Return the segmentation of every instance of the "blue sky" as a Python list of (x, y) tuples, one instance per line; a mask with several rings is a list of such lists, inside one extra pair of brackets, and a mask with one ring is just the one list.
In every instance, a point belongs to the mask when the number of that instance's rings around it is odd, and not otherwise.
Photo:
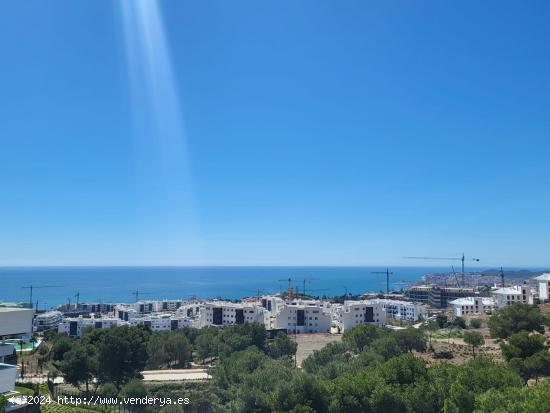
[(162, 1), (145, 7), (142, 2), (5, 0), (0, 6), (0, 265), (362, 265), (415, 265), (401, 256), (473, 254), (485, 265), (550, 266), (550, 141), (550, 6), (549, 2), (351, 1)]

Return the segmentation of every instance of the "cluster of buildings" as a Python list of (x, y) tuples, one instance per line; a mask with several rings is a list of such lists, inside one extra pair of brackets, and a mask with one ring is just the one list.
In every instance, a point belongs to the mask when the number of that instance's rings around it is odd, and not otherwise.
[(426, 308), (423, 304), (387, 299), (374, 299), (355, 301), (346, 301), (342, 304), (337, 304), (324, 300), (304, 300), (300, 299), (286, 300), (278, 296), (265, 296), (252, 301), (243, 300), (239, 302), (221, 301), (144, 301), (128, 304), (114, 304), (111, 311), (105, 312), (87, 313), (83, 311), (77, 315), (67, 317), (57, 310), (37, 316), (34, 329), (51, 328), (53, 323), (57, 325), (58, 331), (78, 338), (85, 329), (127, 325), (132, 326), (145, 325), (152, 331), (169, 331), (188, 327), (201, 328), (211, 326), (221, 327), (234, 324), (253, 323), (264, 325), (267, 330), (283, 330), (292, 334), (315, 333), (341, 333), (362, 323), (371, 323), (380, 327), (393, 320), (414, 321), (421, 320), (426, 314)]
[(494, 310), (517, 303), (529, 304), (533, 304), (541, 299), (537, 295), (536, 289), (527, 284), (508, 287), (494, 288), (490, 291), (490, 296), (473, 295), (466, 297), (462, 297), (449, 301), (449, 305), (452, 309), (454, 316), (462, 316), (488, 314), (492, 313)]

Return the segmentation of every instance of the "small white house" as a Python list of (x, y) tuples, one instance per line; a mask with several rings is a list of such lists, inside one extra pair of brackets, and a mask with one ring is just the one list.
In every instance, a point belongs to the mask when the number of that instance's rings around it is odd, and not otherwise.
[(529, 304), (533, 304), (533, 296), (531, 293), (530, 287), (527, 285), (523, 285), (519, 286), (507, 287), (500, 288), (496, 290), (492, 293), (495, 299), (496, 307), (502, 307), (510, 305), (517, 303)]
[(469, 297), (459, 298), (450, 302), (451, 307), (455, 316), (461, 317), (467, 315), (483, 314), (491, 312), (496, 306), (495, 299), (491, 297), (473, 296), (475, 297)]

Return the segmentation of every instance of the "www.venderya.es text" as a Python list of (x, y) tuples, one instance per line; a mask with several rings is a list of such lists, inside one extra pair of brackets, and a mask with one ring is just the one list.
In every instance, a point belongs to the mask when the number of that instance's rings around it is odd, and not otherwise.
[(58, 405), (89, 406), (111, 406), (115, 405), (136, 406), (151, 406), (153, 405), (161, 407), (168, 405), (187, 405), (191, 402), (188, 397), (172, 398), (146, 397), (113, 397), (91, 396), (86, 397), (74, 396), (59, 396), (55, 399), (48, 397), (33, 397), (27, 397), (27, 404), (51, 404), (55, 401)]

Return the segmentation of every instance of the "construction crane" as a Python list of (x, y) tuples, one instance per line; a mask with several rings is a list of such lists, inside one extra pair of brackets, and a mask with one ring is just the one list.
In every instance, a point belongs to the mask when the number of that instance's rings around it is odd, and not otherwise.
[(389, 295), (389, 281), (390, 275), (393, 275), (393, 272), (391, 272), (390, 273), (389, 268), (387, 268), (386, 271), (383, 271), (371, 272), (371, 274), (385, 274), (386, 276), (386, 294)]
[[(505, 273), (502, 266), (500, 267), (499, 276), (501, 280), (501, 287), (504, 288), (505, 286)], [(483, 274), (482, 272), (481, 276), (488, 276), (487, 274)]]
[(454, 266), (451, 266), (454, 277), (457, 284), (457, 287), (460, 287), (460, 284), (454, 268)]
[(21, 288), (30, 290), (29, 291), (29, 304), (30, 308), (33, 308), (33, 290), (35, 289), (54, 288), (59, 288), (63, 286), (53, 285), (28, 285), (30, 286), (25, 286), (21, 287)]
[(136, 290), (131, 292), (131, 296), (132, 294), (135, 298), (135, 302), (138, 302), (139, 300), (139, 296), (142, 295), (150, 295), (154, 293), (144, 292), (142, 292), (137, 289)]
[(303, 288), (302, 293), (305, 297), (306, 293), (306, 283), (310, 283), (313, 281), (317, 281), (320, 279), (316, 278), (304, 278), (302, 279), (295, 279), (294, 281), (302, 282), (303, 284)]
[(80, 297), (80, 292), (77, 292), (74, 296), (76, 299), (76, 307), (78, 308)]
[(288, 282), (288, 300), (292, 300), (294, 296), (294, 290), (292, 286), (292, 278), (289, 277), (288, 279), (280, 279), (277, 281), (282, 282)]
[(465, 261), (468, 260), (478, 262), (481, 260), (478, 258), (466, 258), (464, 253), (463, 252), (461, 257), (403, 257), (406, 259), (413, 259), (434, 260), (450, 260), (461, 261), (462, 273), (462, 287), (466, 286), (465, 285)]

